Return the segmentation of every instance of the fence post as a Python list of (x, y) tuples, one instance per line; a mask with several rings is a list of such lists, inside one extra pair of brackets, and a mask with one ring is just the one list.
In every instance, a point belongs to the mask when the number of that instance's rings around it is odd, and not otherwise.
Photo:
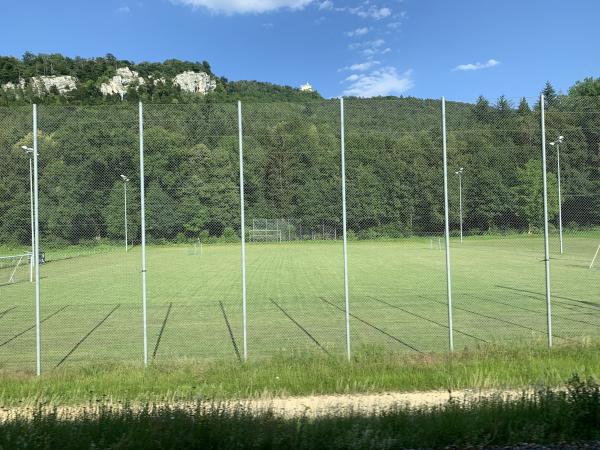
[(147, 273), (146, 260), (146, 235), (145, 212), (145, 187), (144, 164), (144, 130), (143, 105), (140, 101), (138, 110), (139, 120), (139, 141), (140, 163), (140, 194), (141, 216), (141, 230), (142, 276), (142, 298), (143, 320), (143, 343), (144, 367), (148, 365), (148, 344), (147, 321), (147, 290), (146, 277)]
[(546, 145), (545, 122), (545, 99), (543, 93), (540, 97), (541, 127), (541, 139), (542, 161), (543, 198), (544, 240), (544, 256), (545, 266), (546, 288), (547, 329), (548, 337), (548, 348), (552, 347), (552, 328), (551, 305), (550, 267), (549, 241), (548, 220), (547, 180)]
[(443, 151), (443, 161), (444, 197), (445, 231), (446, 268), (447, 288), (448, 325), (449, 351), (454, 352), (453, 331), (452, 302), (451, 271), (449, 223), (449, 212), (448, 189), (447, 145), (446, 111), (445, 98), (442, 96), (442, 129)]
[(240, 197), (241, 241), (242, 275), (242, 310), (243, 315), (242, 319), (243, 323), (243, 354), (244, 360), (246, 363), (248, 356), (247, 333), (247, 302), (246, 279), (246, 260), (245, 237), (244, 185), (243, 152), (243, 139), (242, 116), (242, 106), (241, 101), (238, 101), (238, 116), (239, 150), (239, 169)]
[(37, 106), (35, 103), (33, 106), (33, 177), (34, 203), (34, 253), (31, 257), (35, 259), (35, 314), (36, 336), (36, 372), (37, 376), (41, 375), (41, 332), (40, 309), (40, 278), (39, 255), (39, 221), (38, 166), (38, 134), (37, 111)]
[(349, 320), (350, 316), (349, 289), (348, 284), (348, 269), (347, 246), (347, 220), (346, 197), (346, 179), (345, 156), (345, 126), (344, 103), (343, 96), (340, 99), (340, 131), (341, 153), (341, 167), (342, 189), (343, 243), (344, 273), (344, 288), (345, 310), (346, 344), (346, 351), (348, 360), (351, 359), (350, 322)]

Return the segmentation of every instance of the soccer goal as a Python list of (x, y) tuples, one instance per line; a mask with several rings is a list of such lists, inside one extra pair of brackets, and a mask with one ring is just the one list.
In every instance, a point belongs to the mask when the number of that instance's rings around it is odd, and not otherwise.
[(12, 284), (25, 281), (31, 281), (32, 277), (31, 253), (23, 253), (23, 254), (3, 256), (0, 256), (0, 285)]
[(257, 218), (252, 220), (252, 226), (248, 233), (250, 242), (278, 242), (296, 240), (300, 239), (302, 230), (300, 221), (295, 219), (275, 219)]

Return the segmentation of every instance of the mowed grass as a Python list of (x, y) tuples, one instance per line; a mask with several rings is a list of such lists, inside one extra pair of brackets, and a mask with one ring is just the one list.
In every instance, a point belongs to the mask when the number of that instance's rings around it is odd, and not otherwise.
[[(47, 253), (48, 263), (42, 267), (42, 354), (44, 370), (100, 362), (141, 362), (143, 349), (140, 256), (139, 246), (126, 253), (120, 246), (97, 253), (60, 259), (50, 249)], [(342, 355), (345, 348), (342, 241), (248, 244), (247, 251), (248, 317), (248, 357), (257, 359), (288, 352), (314, 352), (324, 355)], [(159, 363), (185, 359), (237, 361), (243, 354), (240, 244), (204, 245), (201, 253), (190, 245), (148, 246), (148, 347), (150, 360)], [(375, 346), (415, 355), (447, 351), (448, 339), (445, 258), (436, 241), (425, 238), (383, 241), (350, 241), (349, 248), (350, 327), (353, 347)], [(513, 235), (498, 237), (469, 237), (462, 244), (453, 238), (451, 247), (453, 292), (454, 339), (456, 349), (498, 344), (546, 341), (546, 315), (542, 236)], [(554, 237), (552, 249), (553, 339), (557, 345), (570, 345), (600, 336), (600, 268), (587, 269), (600, 240), (600, 232), (567, 234), (564, 255), (559, 255)], [(0, 286), (0, 368), (32, 370), (35, 358), (34, 289), (23, 269), (18, 283)]]

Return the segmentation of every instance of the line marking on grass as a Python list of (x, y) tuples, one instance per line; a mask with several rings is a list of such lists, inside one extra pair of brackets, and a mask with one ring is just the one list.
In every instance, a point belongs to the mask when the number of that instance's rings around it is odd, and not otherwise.
[(234, 351), (239, 362), (243, 361), (242, 360), (233, 331), (227, 316), (223, 303), (219, 301), (220, 308), (222, 312), (223, 316), (233, 347)]
[(312, 334), (299, 323), (282, 307), (276, 302), (272, 299), (269, 300), (290, 320), (302, 331), (322, 350), (329, 356), (331, 355), (320, 343)]
[[(533, 310), (522, 306), (514, 305), (497, 300), (490, 299), (481, 297), (471, 294), (465, 294), (479, 300), (487, 301), (491, 301), (495, 303), (510, 307), (512, 307), (526, 311), (538, 314), (544, 314), (546, 312)], [(570, 318), (570, 317), (557, 314), (553, 313), (553, 317), (561, 318), (562, 319), (589, 325), (591, 325), (596, 327), (600, 324), (588, 322), (582, 320)]]
[(152, 356), (153, 361), (156, 357), (157, 352), (168, 320), (172, 307), (173, 303), (171, 302), (170, 302), (165, 316), (162, 323), (161, 328), (159, 332)]
[[(7, 340), (1, 343), (0, 342), (0, 347), (1, 347), (11, 342), (22, 335), (31, 330), (35, 329), (36, 325), (35, 324), (18, 333)], [(65, 305), (53, 313), (44, 318), (45, 319), (40, 320), (40, 324), (46, 321), (59, 313), (63, 311), (68, 307), (71, 305)]]
[(54, 368), (57, 368), (66, 361), (72, 353), (97, 329), (121, 306), (118, 304), (99, 322), (78, 342), (75, 345), (59, 362)]
[[(570, 301), (578, 303), (582, 303), (591, 307), (595, 310), (600, 309), (600, 304), (588, 301), (575, 299), (567, 297), (557, 295), (553, 294), (552, 297)], [(495, 285), (495, 287), (521, 292), (538, 295), (543, 296), (546, 295), (538, 292), (520, 289), (499, 285)], [(577, 306), (576, 304), (572, 306)], [(579, 306), (582, 307), (584, 306)]]
[[(543, 335), (547, 335), (547, 332), (532, 328), (528, 326), (520, 324), (510, 321), (496, 317), (488, 315), (474, 311), (458, 306), (454, 303), (452, 308), (460, 310), (482, 317), (501, 322), (532, 331), (543, 334)], [(564, 337), (553, 333), (552, 336), (565, 340), (573, 342), (577, 342), (570, 338)], [(435, 301), (440, 304), (445, 305), (447, 304), (441, 301)]]
[[(408, 314), (429, 322), (444, 328), (449, 329), (448, 325), (441, 323), (435, 321), (426, 317), (420, 315), (409, 311), (403, 308), (380, 299), (372, 296), (367, 296), (367, 297), (384, 304), (393, 308), (398, 309)], [(489, 343), (489, 341), (462, 331), (455, 328), (452, 329), (458, 333), (459, 333), (485, 343)]]
[(11, 311), (17, 308), (19, 306), (13, 306), (1, 312), (0, 313), (0, 319), (1, 319), (7, 314)]
[[(352, 313), (349, 313), (350, 316), (370, 327), (376, 330), (390, 338), (405, 346), (406, 347), (411, 349), (419, 353), (423, 353), (423, 352), (411, 345), (403, 341), (395, 336), (376, 326), (359, 317)], [(322, 301), (338, 309), (344, 313), (345, 311), (344, 309), (335, 304), (330, 302), (322, 297), (319, 297)]]

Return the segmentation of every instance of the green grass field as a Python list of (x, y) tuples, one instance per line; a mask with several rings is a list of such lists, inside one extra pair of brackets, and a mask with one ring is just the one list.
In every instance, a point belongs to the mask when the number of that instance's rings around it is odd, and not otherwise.
[[(41, 270), (43, 369), (112, 361), (142, 362), (142, 327), (140, 249), (136, 246), (127, 254), (119, 246), (78, 257), (76, 251), (46, 251), (48, 261)], [(250, 359), (293, 351), (311, 351), (324, 354), (342, 354), (345, 346), (342, 241), (316, 241), (247, 245), (248, 298), (248, 346)], [(188, 245), (148, 246), (148, 344), (150, 359), (160, 363), (184, 359), (236, 359), (242, 351), (242, 318), (240, 244), (236, 244), (204, 245), (201, 255)], [(436, 239), (415, 239), (348, 242), (352, 345), (356, 348), (371, 345), (418, 354), (448, 350), (445, 261)], [(545, 286), (542, 236), (513, 235), (468, 238), (462, 243), (452, 240), (455, 345), (457, 349), (491, 343), (545, 342), (546, 337)], [(555, 236), (552, 247), (553, 336), (556, 344), (567, 344), (600, 336), (600, 264), (591, 270), (587, 269), (600, 240), (600, 232), (566, 234), (564, 255), (558, 254)], [(19, 283), (0, 285), (0, 368), (33, 371), (35, 358), (34, 289), (26, 269), (21, 270)], [(9, 278), (3, 269), (0, 276)]]

